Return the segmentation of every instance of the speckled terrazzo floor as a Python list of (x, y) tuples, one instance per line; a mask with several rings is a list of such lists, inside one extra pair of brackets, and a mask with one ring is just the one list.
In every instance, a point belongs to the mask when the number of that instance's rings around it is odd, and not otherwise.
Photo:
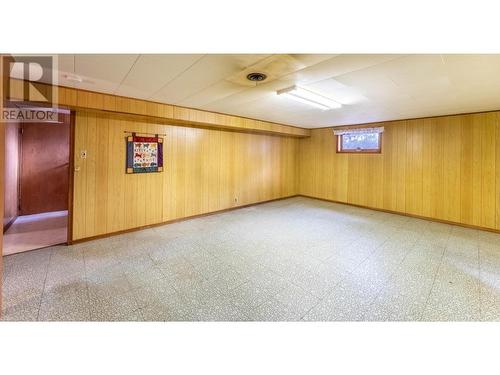
[(422, 320), (427, 321), (500, 320), (500, 235), (305, 198), (293, 198), (67, 247), (60, 246), (4, 257), (4, 320), (176, 321), (181, 320), (206, 321), (297, 321)]

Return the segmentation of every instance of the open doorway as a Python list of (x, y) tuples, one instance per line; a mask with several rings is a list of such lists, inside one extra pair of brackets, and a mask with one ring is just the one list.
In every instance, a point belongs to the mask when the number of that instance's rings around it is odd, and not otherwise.
[(58, 123), (36, 122), (9, 124), (6, 130), (5, 165), (5, 186), (4, 243), (3, 256), (69, 242), (69, 222), (70, 172), (72, 117), (69, 110), (60, 110)]

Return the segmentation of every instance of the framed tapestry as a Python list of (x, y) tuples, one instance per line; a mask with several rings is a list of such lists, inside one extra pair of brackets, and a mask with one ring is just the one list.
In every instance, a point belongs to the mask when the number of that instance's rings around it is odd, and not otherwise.
[(136, 133), (132, 133), (132, 136), (127, 136), (127, 154), (126, 173), (142, 173), (163, 172), (163, 139), (157, 136), (151, 137), (137, 136)]

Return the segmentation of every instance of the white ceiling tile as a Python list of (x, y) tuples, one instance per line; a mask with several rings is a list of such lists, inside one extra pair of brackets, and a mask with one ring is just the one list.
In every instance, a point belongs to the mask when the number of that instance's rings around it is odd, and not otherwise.
[(304, 68), (308, 66), (306, 62), (312, 59), (302, 59), (285, 54), (278, 54), (274, 55), (271, 55), (251, 65), (244, 69), (237, 72), (231, 76), (225, 79), (229, 81), (243, 86), (250, 87), (256, 86), (254, 82), (248, 80), (247, 76), (251, 73), (257, 72), (265, 74), (267, 77), (264, 83), (268, 83)]
[(235, 110), (239, 108), (250, 106), (252, 102), (266, 97), (268, 98), (276, 96), (276, 92), (279, 90), (293, 85), (295, 81), (291, 80), (286, 81), (280, 80), (276, 80), (266, 83), (266, 82), (259, 84), (254, 87), (248, 88), (240, 92), (238, 92), (221, 100), (210, 103), (210, 107), (218, 107), (222, 108), (226, 107)]
[(212, 102), (217, 101), (223, 100), (227, 97), (233, 95), (246, 89), (245, 86), (238, 85), (234, 83), (223, 80), (189, 97), (182, 101), (182, 104), (189, 107), (199, 107), (204, 106)]
[(158, 91), (164, 86), (174, 79), (202, 57), (204, 55), (174, 54), (167, 55), (149, 54), (140, 56), (117, 90), (117, 95), (136, 97), (141, 97), (148, 98)]
[(336, 80), (332, 78), (314, 83), (315, 84), (305, 85), (304, 87), (319, 94), (326, 96), (344, 105), (353, 105), (357, 103), (363, 102), (368, 99), (363, 95), (356, 89), (354, 87), (345, 85)]
[(290, 56), (299, 61), (307, 67), (313, 66), (327, 60), (331, 59), (335, 57), (340, 56), (339, 54), (290, 54)]
[[(42, 62), (42, 68), (45, 73), (47, 73), (49, 69), (52, 69), (52, 80), (48, 74), (44, 74), (40, 80), (42, 82), (49, 84), (63, 85), (68, 86), (72, 83), (66, 82), (62, 79), (65, 74), (73, 72), (73, 67), (74, 55), (65, 54), (61, 55), (48, 55), (53, 58), (51, 64), (49, 65)], [(19, 72), (16, 72), (21, 75), (15, 78), (23, 79), (22, 71)], [(44, 54), (40, 56), (48, 56)]]
[(157, 93), (153, 98), (175, 104), (182, 105), (184, 100), (233, 74), (262, 59), (262, 55), (206, 55), (198, 61), (182, 74), (174, 79)]
[(446, 68), (443, 60), (440, 55), (412, 55), (380, 65), (381, 72), (394, 81), (396, 85), (403, 87), (407, 85), (423, 84), (424, 83), (431, 82), (437, 79), (441, 79), (447, 75)]
[[(98, 91), (103, 93), (114, 94), (119, 85), (119, 83), (112, 82), (105, 80), (90, 78), (85, 76), (81, 76), (84, 80), (81, 82), (73, 82), (73, 87), (77, 88), (91, 91)], [(65, 79), (63, 76), (63, 80)], [(99, 88), (98, 90), (95, 88)]]
[(86, 78), (90, 81), (101, 82), (107, 82), (119, 84), (125, 77), (132, 67), (139, 55), (112, 54), (110, 55), (96, 55), (84, 54), (82, 55), (75, 55), (74, 72), (78, 75)]
[(443, 59), (445, 67), (452, 81), (469, 83), (475, 81), (488, 81), (492, 79), (499, 80), (500, 62), (500, 54), (491, 54), (487, 55), (483, 54), (478, 54), (460, 55), (454, 54), (452, 55), (443, 55)]
[(73, 73), (74, 71), (74, 66), (75, 56), (71, 54), (62, 54), (60, 55), (56, 55), (57, 59), (58, 70), (61, 71), (69, 73)]
[(287, 79), (292, 79), (299, 85), (305, 85), (334, 77), (370, 67), (388, 61), (395, 60), (402, 57), (404, 55), (370, 55), (359, 54), (355, 55), (338, 55), (314, 65), (303, 69), (285, 77)]
[[(305, 127), (316, 127), (351, 124), (408, 118), (500, 109), (500, 55), (365, 55), (361, 54), (343, 55), (299, 54), (281, 55), (154, 55), (122, 55), (59, 55), (60, 85), (74, 86), (94, 91), (105, 92), (175, 104)], [(276, 91), (297, 84), (343, 103), (342, 109), (323, 111), (276, 95)], [(269, 80), (254, 86), (245, 81), (246, 73), (255, 70), (269, 70)], [(81, 84), (65, 80), (64, 73), (74, 73), (84, 78)]]

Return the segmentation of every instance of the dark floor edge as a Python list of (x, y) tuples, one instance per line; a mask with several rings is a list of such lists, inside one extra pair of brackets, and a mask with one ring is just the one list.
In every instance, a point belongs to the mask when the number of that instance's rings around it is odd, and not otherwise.
[(403, 212), (384, 209), (366, 206), (345, 202), (316, 197), (302, 194), (298, 194), (295, 196), (301, 197), (319, 200), (322, 201), (339, 204), (382, 212), (420, 219), (428, 221), (458, 226), (470, 229), (474, 229), (479, 230), (500, 234), (500, 230), (484, 227), (478, 226), (457, 222), (440, 219), (424, 216), (406, 213)]
[(268, 203), (292, 198), (300, 196), (297, 194), (288, 196), (272, 199), (228, 208), (224, 209), (185, 217), (166, 221), (147, 225), (104, 234), (80, 239), (73, 240), (67, 245), (77, 244), (99, 239), (110, 237), (122, 234), (129, 233), (142, 230), (161, 226), (175, 223), (189, 220), (212, 215), (218, 214), (235, 210), (249, 207)]

